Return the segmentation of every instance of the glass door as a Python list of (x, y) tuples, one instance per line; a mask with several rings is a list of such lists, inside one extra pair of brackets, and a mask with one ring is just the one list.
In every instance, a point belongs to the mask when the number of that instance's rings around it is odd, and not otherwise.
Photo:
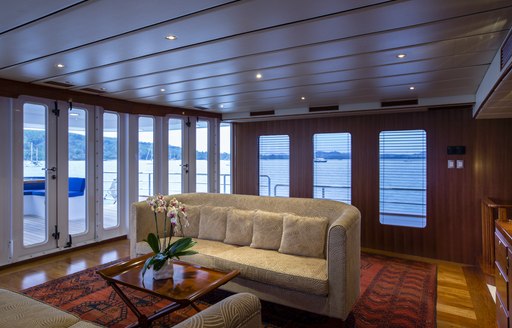
[(56, 173), (55, 150), (49, 147), (49, 139), (55, 136), (49, 135), (48, 106), (41, 104), (25, 103), (22, 110), (23, 130), (23, 208), (22, 243), (23, 247), (40, 247), (49, 244), (53, 247), (57, 246), (54, 239), (52, 240), (50, 232), (56, 224), (55, 207), (49, 207), (50, 203), (55, 203), (54, 195), (56, 188)]
[(53, 104), (47, 101), (26, 101), (18, 100), (15, 104), (15, 108), (13, 120), (13, 203), (22, 205), (13, 207), (12, 225), (13, 233), (13, 258), (18, 258), (34, 254), (58, 249), (57, 202), (57, 118), (52, 112)]
[(183, 120), (184, 119), (171, 117), (168, 121), (168, 176), (169, 174), (168, 183), (168, 194), (178, 194), (183, 192), (184, 178), (188, 173), (189, 169), (187, 163), (184, 159), (183, 145), (184, 141), (184, 126), (186, 126)]
[(210, 166), (213, 164), (211, 147), (212, 121), (206, 118), (186, 117), (174, 117), (168, 117), (167, 145), (168, 149), (168, 194), (196, 192), (209, 192), (213, 191), (213, 187), (211, 173), (213, 171)]
[(196, 123), (195, 138), (196, 143), (195, 152), (196, 161), (195, 164), (196, 185), (195, 190), (197, 192), (207, 192), (210, 190), (209, 181), (209, 170), (210, 172), (209, 163), (209, 148), (210, 135), (209, 130), (210, 126), (210, 122), (206, 120), (202, 120), (198, 119)]
[(67, 103), (60, 103), (37, 99), (29, 98), (18, 100), (15, 104), (13, 124), (13, 201), (22, 206), (13, 206), (13, 257), (17, 260), (54, 251), (95, 240), (94, 211), (89, 207), (95, 203), (89, 201), (95, 191), (89, 181), (93, 181), (93, 166), (88, 159), (93, 157), (93, 151), (88, 145), (93, 144), (89, 131), (93, 131), (93, 124), (88, 119), (89, 107), (70, 108)]
[(154, 194), (154, 128), (154, 118), (152, 117), (141, 116), (138, 120), (138, 176), (139, 188), (138, 195), (139, 201), (145, 200)]
[(103, 168), (102, 174), (103, 190), (103, 229), (108, 230), (120, 227), (119, 210), (120, 203), (119, 200), (119, 162), (118, 160), (120, 151), (119, 142), (119, 114), (110, 112), (103, 112), (103, 156), (102, 160)]
[[(67, 200), (67, 232), (65, 236), (67, 237), (65, 247), (69, 247), (75, 244), (89, 241), (94, 239), (95, 226), (94, 223), (94, 210), (89, 205), (95, 203), (91, 199), (94, 192), (93, 184), (94, 178), (93, 164), (94, 153), (89, 145), (94, 144), (93, 132), (94, 130), (94, 123), (92, 119), (94, 111), (90, 106), (84, 105), (75, 105), (70, 107), (66, 113), (60, 113), (59, 122), (65, 122), (67, 113), (67, 155), (64, 159), (59, 152), (58, 162), (66, 160), (60, 166), (67, 165), (67, 173), (68, 182), (66, 187), (65, 183), (59, 186), (65, 188), (63, 197), (58, 199), (58, 206), (65, 206)], [(59, 227), (62, 233), (66, 232), (66, 227), (60, 222)], [(66, 176), (61, 173), (58, 178), (62, 181)]]

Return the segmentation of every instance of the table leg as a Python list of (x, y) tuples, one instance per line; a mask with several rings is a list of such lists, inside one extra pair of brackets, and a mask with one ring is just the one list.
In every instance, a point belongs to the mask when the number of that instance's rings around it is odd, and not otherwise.
[(194, 303), (189, 304), (198, 312), (201, 312), (201, 308), (200, 310)]
[(138, 310), (129, 299), (115, 283), (109, 281), (107, 282), (121, 298), (131, 311), (136, 315), (138, 320), (138, 324), (128, 326), (131, 327), (139, 327), (146, 328), (150, 327), (150, 322), (149, 322), (147, 317)]

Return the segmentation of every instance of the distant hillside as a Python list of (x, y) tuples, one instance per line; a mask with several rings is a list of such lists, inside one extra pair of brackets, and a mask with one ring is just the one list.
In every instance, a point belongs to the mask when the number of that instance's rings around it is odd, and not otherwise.
[[(24, 133), (24, 143), (25, 147), (24, 152), (24, 160), (45, 160), (45, 131), (40, 131), (26, 130)], [(85, 160), (86, 156), (85, 151), (85, 145), (86, 143), (85, 136), (78, 134), (69, 134), (69, 149), (71, 150), (69, 154), (69, 160)], [(112, 160), (117, 158), (117, 138), (104, 138), (104, 160)], [(151, 143), (145, 142), (141, 142), (139, 145), (139, 159), (144, 160), (151, 160), (153, 157)], [(180, 160), (181, 158), (182, 151), (181, 147), (169, 146), (169, 159)], [(196, 158), (199, 160), (203, 160), (207, 159), (207, 152), (196, 152)], [(220, 157), (221, 160), (230, 160), (230, 155), (226, 153), (222, 153)]]

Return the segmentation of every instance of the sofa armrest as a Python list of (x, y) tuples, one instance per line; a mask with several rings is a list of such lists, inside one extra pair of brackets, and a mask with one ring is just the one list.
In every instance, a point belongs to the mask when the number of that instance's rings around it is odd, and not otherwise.
[[(132, 258), (136, 256), (136, 252), (135, 251), (137, 243), (142, 241), (147, 238), (148, 234), (151, 232), (155, 232), (154, 214), (151, 210), (149, 205), (144, 201), (132, 203), (130, 210), (129, 238), (130, 244), (130, 255)], [(159, 222), (160, 225), (162, 222)]]
[(261, 305), (257, 297), (248, 293), (240, 293), (231, 296), (213, 305), (173, 327), (178, 328), (189, 328), (212, 327), (239, 328), (259, 328), (262, 326), (261, 321)]
[(361, 216), (359, 210), (352, 206), (345, 210), (341, 216), (329, 226), (327, 245), (327, 258), (329, 289), (329, 311), (332, 316), (345, 320), (359, 296), (360, 280), (360, 236)]

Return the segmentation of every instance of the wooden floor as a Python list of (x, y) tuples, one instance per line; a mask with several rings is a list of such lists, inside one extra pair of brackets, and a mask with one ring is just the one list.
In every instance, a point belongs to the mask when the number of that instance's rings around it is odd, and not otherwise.
[[(437, 305), (437, 327), (495, 327), (495, 309), (493, 301), (485, 283), (485, 278), (478, 268), (451, 263), (414, 257), (402, 256), (399, 257), (425, 261), (437, 264), (438, 268)], [(0, 269), (0, 287), (18, 291), (60, 277), (94, 266), (128, 256), (129, 252), (129, 244), (127, 240), (121, 240), (102, 245), (98, 245), (38, 260), (33, 260), (29, 262)]]

